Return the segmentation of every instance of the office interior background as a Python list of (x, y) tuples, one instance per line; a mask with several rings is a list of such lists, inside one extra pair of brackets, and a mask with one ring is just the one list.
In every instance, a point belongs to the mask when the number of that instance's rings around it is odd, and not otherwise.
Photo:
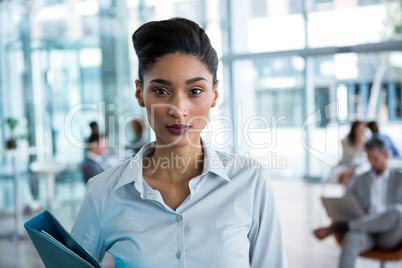
[[(6, 121), (14, 117), (18, 122), (15, 132), (19, 136), (17, 147), (22, 150), (36, 149), (34, 154), (20, 154), (19, 168), (27, 182), (34, 174), (29, 168), (31, 162), (42, 160), (59, 162), (71, 167), (80, 163), (84, 156), (82, 144), (90, 132), (89, 122), (98, 121), (102, 130), (108, 134), (111, 150), (119, 151), (129, 139), (129, 123), (132, 118), (145, 115), (134, 96), (137, 73), (137, 60), (131, 44), (131, 35), (140, 25), (148, 21), (184, 17), (195, 21), (205, 28), (220, 58), (220, 65), (218, 73), (220, 97), (216, 108), (212, 109), (210, 125), (204, 134), (216, 148), (253, 157), (257, 157), (268, 165), (272, 177), (279, 180), (290, 180), (296, 185), (303, 180), (325, 183), (332, 167), (336, 165), (341, 155), (340, 140), (348, 133), (352, 120), (378, 120), (381, 130), (393, 139), (398, 149), (402, 149), (402, 0), (248, 0), (115, 0), (2, 0), (0, 4), (0, 123), (0, 169), (4, 187), (0, 191), (0, 211), (5, 214), (13, 212), (14, 203), (10, 184), (7, 180), (12, 172), (12, 162), (6, 155), (6, 143), (11, 133)], [(73, 167), (70, 172), (61, 172), (55, 184), (71, 179), (79, 180), (80, 173)], [(78, 192), (78, 200), (85, 190), (82, 186)], [(28, 198), (22, 198), (23, 205), (30, 202)], [(59, 198), (71, 199), (71, 193)]]

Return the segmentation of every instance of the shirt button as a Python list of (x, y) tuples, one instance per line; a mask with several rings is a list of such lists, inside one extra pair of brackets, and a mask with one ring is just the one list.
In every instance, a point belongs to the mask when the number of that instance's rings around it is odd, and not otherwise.
[(182, 217), (179, 215), (176, 216), (176, 221), (179, 222), (181, 221)]
[(181, 252), (177, 252), (176, 255), (177, 259), (181, 258)]
[(193, 189), (195, 193), (196, 192), (198, 191), (198, 187), (195, 186)]

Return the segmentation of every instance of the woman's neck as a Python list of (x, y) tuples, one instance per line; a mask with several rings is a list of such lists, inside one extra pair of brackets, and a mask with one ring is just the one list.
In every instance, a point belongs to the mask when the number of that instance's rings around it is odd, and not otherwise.
[(153, 154), (148, 159), (150, 160), (148, 167), (144, 161), (144, 167), (146, 174), (155, 177), (166, 178), (173, 181), (186, 180), (186, 181), (201, 174), (202, 174), (204, 154), (201, 144), (197, 145), (193, 145), (166, 147), (167, 148), (159, 147), (156, 143), (156, 148)]

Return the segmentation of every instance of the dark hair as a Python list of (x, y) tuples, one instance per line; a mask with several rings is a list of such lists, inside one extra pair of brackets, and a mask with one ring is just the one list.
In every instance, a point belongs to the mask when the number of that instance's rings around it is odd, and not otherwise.
[(142, 83), (144, 74), (151, 69), (154, 63), (160, 58), (165, 55), (173, 53), (180, 53), (196, 57), (200, 62), (204, 64), (213, 77), (213, 83), (217, 82), (218, 57), (216, 52), (212, 46), (208, 37), (204, 30), (199, 25), (192, 21), (182, 18), (173, 18), (168, 20), (154, 21), (146, 23), (137, 29), (132, 36), (133, 45), (139, 60), (138, 73), (140, 82)]
[(387, 150), (385, 144), (382, 140), (378, 139), (372, 139), (365, 143), (364, 148), (367, 151), (376, 149), (381, 152), (387, 152)]
[(96, 121), (93, 121), (89, 123), (89, 126), (92, 128), (99, 125), (98, 124)]
[(141, 133), (142, 131), (143, 133), (145, 126), (146, 128), (146, 123), (144, 119), (140, 118), (136, 118), (132, 120), (131, 123), (133, 127), (135, 125), (139, 127)]
[(352, 123), (350, 131), (347, 137), (348, 137), (348, 138), (353, 145), (355, 145), (356, 141), (356, 130), (360, 124), (365, 124), (361, 121), (359, 121), (357, 120)]
[(100, 144), (99, 143), (99, 142), (101, 138), (105, 138), (106, 136), (107, 135), (95, 133), (89, 136), (91, 137), (88, 138), (88, 142), (89, 144), (94, 143)]
[(378, 130), (378, 126), (377, 122), (373, 121), (371, 121), (367, 123), (367, 127), (373, 132), (378, 132), (379, 128)]

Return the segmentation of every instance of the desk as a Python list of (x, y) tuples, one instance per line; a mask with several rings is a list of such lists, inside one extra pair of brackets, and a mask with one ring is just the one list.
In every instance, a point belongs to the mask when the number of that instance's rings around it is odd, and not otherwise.
[(12, 239), (15, 240), (20, 237), (25, 236), (25, 232), (23, 228), (23, 223), (22, 206), (20, 194), (20, 184), (19, 171), (18, 162), (19, 164), (18, 157), (23, 156), (35, 155), (38, 151), (36, 147), (21, 147), (23, 148), (12, 149), (0, 152), (0, 154), (8, 158), (11, 158), (12, 164), (13, 175), (14, 195), (14, 207), (15, 229), (15, 233), (11, 235)]
[(56, 175), (61, 172), (65, 170), (67, 167), (67, 165), (56, 162), (38, 161), (30, 163), (30, 167), (31, 171), (43, 176), (45, 180), (46, 186), (47, 208), (51, 208), (53, 203), (54, 197), (55, 187), (55, 183)]

